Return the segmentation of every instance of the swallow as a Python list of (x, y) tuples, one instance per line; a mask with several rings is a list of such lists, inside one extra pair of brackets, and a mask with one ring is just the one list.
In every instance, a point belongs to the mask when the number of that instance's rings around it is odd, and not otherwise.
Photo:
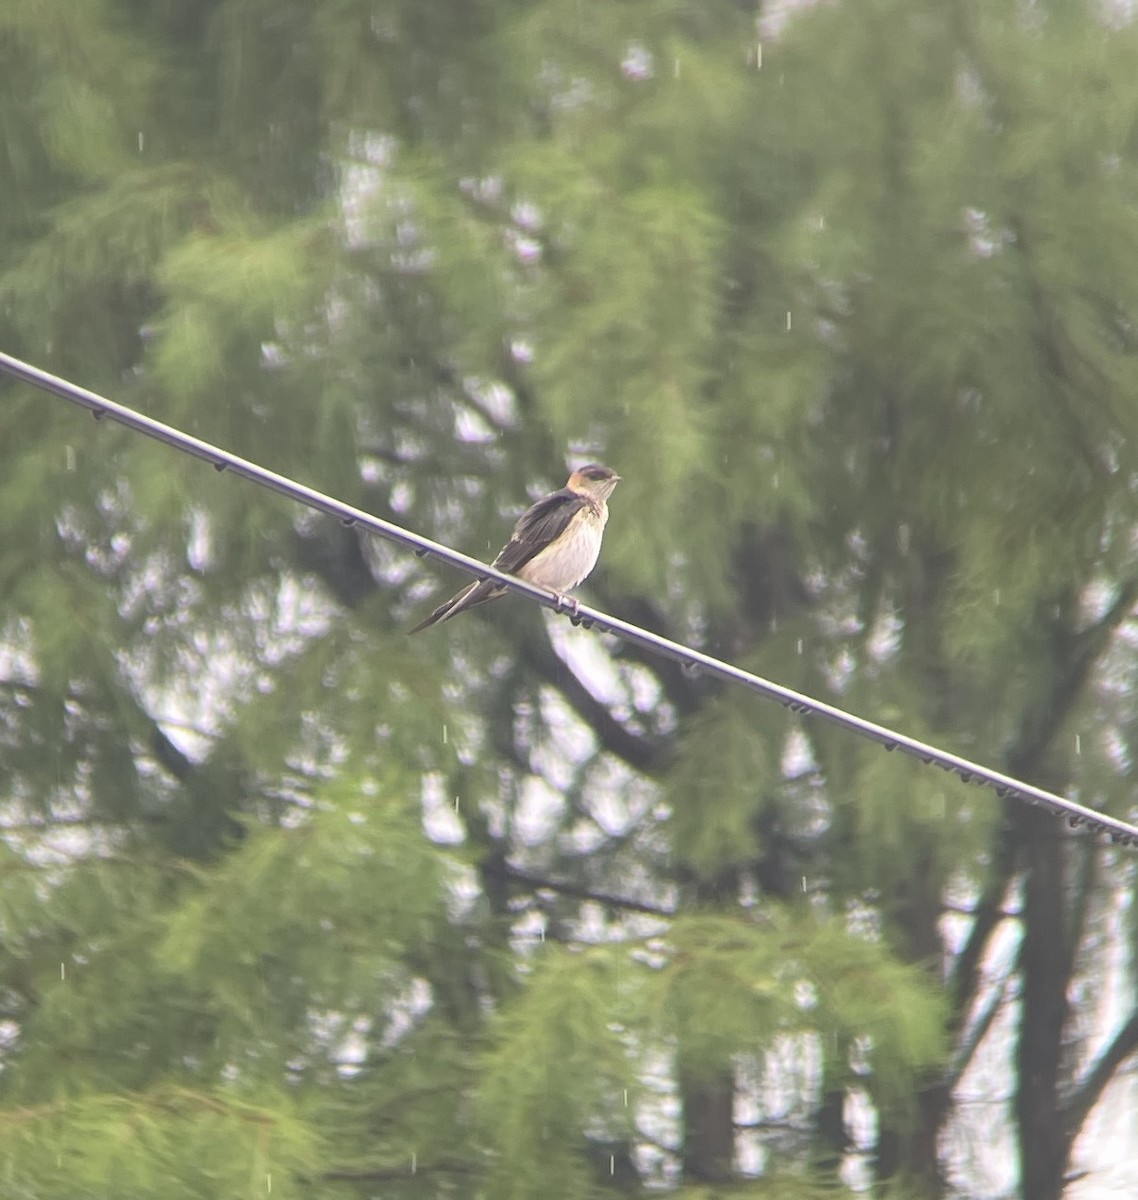
[[(565, 487), (551, 493), (534, 503), (518, 520), (509, 540), (493, 561), (494, 568), (551, 591), (561, 599), (588, 576), (597, 562), (608, 514), (607, 501), (621, 477), (607, 467), (589, 464), (572, 472)], [(413, 634), (506, 594), (508, 589), (489, 579), (469, 584), (408, 632)]]

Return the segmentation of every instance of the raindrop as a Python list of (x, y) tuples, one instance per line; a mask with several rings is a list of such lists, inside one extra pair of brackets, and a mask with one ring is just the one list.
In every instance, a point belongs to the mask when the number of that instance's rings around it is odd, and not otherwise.
[(414, 550), (415, 556), (420, 559), (424, 558), (428, 555), (429, 551), (424, 548), (419, 548)]
[(445, 723), (442, 728), (443, 740), (445, 746), (448, 742), (448, 728)]
[(1076, 733), (1074, 740), (1075, 747), (1075, 751), (1076, 755), (1081, 755), (1081, 738), (1080, 734)]
[(804, 645), (803, 639), (799, 638), (796, 644), (796, 652), (799, 656), (803, 653), (803, 649)]
[(883, 742), (882, 745), (884, 749), (888, 752), (894, 752), (897, 748), (897, 742)]
[(76, 459), (75, 450), (73, 446), (69, 444), (65, 448), (65, 462), (67, 472), (73, 472), (76, 468)]
[(227, 468), (228, 464), (223, 461), (218, 461), (213, 464), (215, 471), (222, 472)]
[(341, 519), (341, 524), (346, 528), (351, 528), (357, 523), (355, 517), (346, 516)]
[(790, 310), (787, 310), (786, 315), (786, 330), (789, 332), (792, 328), (792, 315)]

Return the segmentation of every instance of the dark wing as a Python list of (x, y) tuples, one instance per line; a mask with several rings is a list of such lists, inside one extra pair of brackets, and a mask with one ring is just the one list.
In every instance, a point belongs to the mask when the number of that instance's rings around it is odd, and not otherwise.
[(519, 519), (507, 544), (492, 564), (501, 571), (513, 574), (564, 533), (573, 518), (588, 502), (570, 489), (562, 489), (544, 497), (529, 508)]
[[(514, 574), (546, 547), (563, 534), (576, 514), (587, 505), (587, 501), (569, 489), (562, 489), (544, 497), (529, 508), (517, 522), (509, 541), (495, 559), (493, 565), (503, 572)], [(413, 634), (476, 606), (502, 596), (507, 590), (488, 580), (472, 583), (441, 605), (409, 632)]]

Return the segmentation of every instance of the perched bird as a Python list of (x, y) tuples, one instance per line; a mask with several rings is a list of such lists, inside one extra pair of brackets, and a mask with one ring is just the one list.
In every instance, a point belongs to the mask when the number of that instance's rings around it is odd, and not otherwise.
[[(608, 515), (607, 500), (621, 478), (614, 471), (600, 465), (586, 465), (573, 472), (564, 488), (549, 494), (536, 502), (518, 519), (509, 541), (492, 562), (495, 568), (547, 589), (564, 599), (564, 594), (584, 580), (596, 564)], [(409, 631), (412, 635), (469, 609), (505, 595), (508, 590), (490, 579), (471, 583)]]

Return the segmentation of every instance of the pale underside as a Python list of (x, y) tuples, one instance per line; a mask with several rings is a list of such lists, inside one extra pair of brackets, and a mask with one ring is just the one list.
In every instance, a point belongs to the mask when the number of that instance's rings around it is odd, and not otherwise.
[(529, 582), (556, 592), (565, 592), (575, 587), (592, 571), (598, 559), (607, 512), (605, 508), (599, 516), (588, 510), (582, 510), (563, 535), (551, 545), (542, 550), (516, 572), (519, 577)]

